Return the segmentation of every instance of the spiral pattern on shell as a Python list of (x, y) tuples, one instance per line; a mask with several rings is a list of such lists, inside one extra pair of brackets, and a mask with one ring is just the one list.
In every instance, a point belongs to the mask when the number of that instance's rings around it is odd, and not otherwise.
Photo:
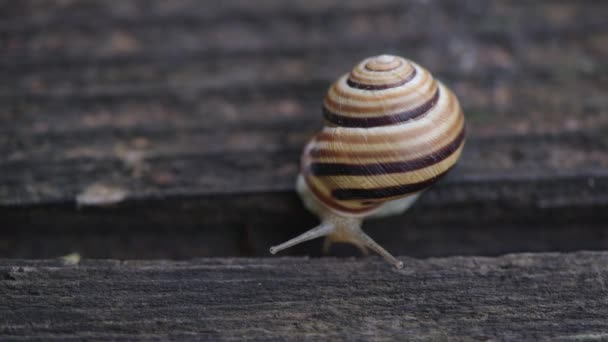
[(397, 56), (382, 55), (363, 60), (351, 72), (340, 77), (330, 88), (325, 98), (323, 108), (326, 125), (305, 147), (302, 157), (301, 172), (309, 189), (319, 201), (325, 204), (329, 209), (347, 216), (366, 215), (386, 202), (415, 194), (429, 187), (452, 168), (460, 156), (465, 141), (465, 126), (464, 117), (458, 101), (452, 92), (422, 67), (413, 62)]

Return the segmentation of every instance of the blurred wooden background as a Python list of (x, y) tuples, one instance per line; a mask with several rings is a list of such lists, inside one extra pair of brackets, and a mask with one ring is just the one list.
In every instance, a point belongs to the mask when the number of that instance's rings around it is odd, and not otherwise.
[[(608, 1), (400, 0), (199, 1), (191, 0), (0, 0), (0, 339), (217, 339), (446, 340), (599, 340), (608, 336), (607, 252), (565, 252), (608, 249)], [(400, 54), (421, 63), (453, 89), (463, 104), (468, 124), (469, 137), (460, 165), (403, 216), (365, 223), (366, 232), (406, 263), (400, 272), (374, 257), (363, 259), (329, 258), (268, 258), (268, 247), (317, 224), (304, 209), (293, 190), (301, 147), (321, 125), (321, 100), (330, 83), (364, 57), (382, 53)], [(320, 240), (295, 247), (284, 254), (320, 256)], [(354, 247), (336, 246), (333, 256), (359, 256)], [(90, 258), (137, 259), (189, 259), (185, 261), (146, 260), (142, 261), (94, 260)], [(79, 264), (77, 257), (56, 259), (74, 251), (86, 259)], [(516, 252), (557, 252), (498, 256)]]
[[(608, 40), (608, 3), (604, 1), (395, 1), (229, 1), (210, 4), (192, 0), (168, 1), (0, 1), (0, 67), (2, 78), (0, 89), (0, 257), (46, 258), (77, 251), (87, 257), (136, 258), (186, 258), (200, 256), (268, 256), (267, 247), (286, 239), (317, 223), (303, 208), (293, 190), (301, 149), (308, 138), (322, 126), (320, 103), (330, 83), (364, 57), (386, 52), (404, 55), (424, 65), (456, 92), (465, 110), (470, 134), (460, 165), (442, 183), (427, 193), (410, 212), (400, 217), (366, 224), (367, 231), (391, 252), (410, 256), (487, 255), (524, 251), (566, 251), (608, 248)], [(320, 255), (319, 240), (293, 249), (288, 253)], [(356, 250), (340, 246), (334, 253), (356, 255)]]
[[(321, 126), (320, 101), (329, 84), (363, 57), (385, 52), (400, 54), (420, 62), (453, 88), (463, 103), (471, 135), (459, 167), (404, 216), (366, 224), (370, 234), (394, 253), (418, 256), (465, 254), (493, 255), (516, 251), (561, 251), (608, 248), (607, 212), (608, 168), (608, 68), (608, 3), (600, 1), (544, 1), (520, 3), (493, 1), (402, 2), (398, 1), (299, 1), (292, 4), (283, 1), (229, 2), (210, 6), (184, 1), (2, 1), (1, 8), (0, 156), (0, 255), (6, 257), (51, 257), (75, 251), (90, 257), (138, 258), (267, 255), (267, 246), (285, 239), (316, 223), (302, 208), (292, 189), (302, 145)], [(104, 189), (125, 199), (109, 207), (77, 206), (76, 197), (113, 201), (94, 189)], [(290, 252), (320, 254), (318, 241), (294, 249)]]

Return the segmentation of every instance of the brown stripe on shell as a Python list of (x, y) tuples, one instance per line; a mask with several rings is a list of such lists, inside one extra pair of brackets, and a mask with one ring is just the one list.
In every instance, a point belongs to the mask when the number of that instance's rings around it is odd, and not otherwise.
[[(310, 157), (315, 158), (348, 158), (353, 160), (367, 159), (377, 157), (386, 158), (402, 156), (400, 157), (402, 158), (407, 155), (414, 155), (413, 151), (400, 151), (399, 149), (385, 150), (366, 150), (362, 151), (354, 150), (342, 150), (322, 148), (313, 147), (309, 153)], [(464, 117), (460, 114), (454, 125), (440, 135), (432, 139), (433, 142), (442, 141), (450, 139), (461, 132), (464, 126)], [(385, 138), (381, 143), (389, 143), (398, 146), (402, 143), (410, 140), (411, 136), (401, 137), (398, 135), (392, 135)], [(429, 143), (426, 142), (410, 147), (420, 149), (422, 145)]]
[(396, 101), (393, 99), (382, 97), (375, 91), (376, 97), (363, 100), (364, 104), (348, 101), (346, 97), (340, 96), (340, 90), (332, 89), (335, 93), (329, 93), (324, 99), (323, 105), (327, 111), (340, 115), (358, 118), (369, 117), (378, 117), (387, 115), (390, 113), (398, 113), (414, 106), (419, 105), (421, 101), (427, 102), (435, 96), (439, 86), (432, 81), (425, 85), (427, 89), (423, 89), (424, 96), (417, 94), (415, 99), (408, 98), (411, 92), (397, 92), (398, 96), (394, 98), (401, 98), (401, 101)]
[(437, 103), (440, 93), (438, 88), (433, 97), (418, 107), (398, 113), (384, 116), (368, 117), (364, 117), (358, 118), (337, 114), (330, 111), (324, 106), (323, 109), (323, 114), (326, 120), (336, 125), (344, 127), (375, 127), (401, 123), (413, 119), (419, 118), (428, 112)]
[(403, 59), (395, 56), (381, 55), (383, 56), (377, 56), (368, 60), (364, 65), (364, 69), (369, 71), (376, 72), (385, 72), (396, 69), (400, 68), (404, 63), (408, 63)]
[[(352, 89), (341, 83), (343, 78), (345, 78), (344, 82), (345, 84), (348, 79), (346, 75), (337, 81), (330, 87), (330, 91), (326, 96), (326, 98), (331, 95), (331, 92), (335, 93), (334, 95), (341, 99), (360, 101), (377, 101), (388, 100), (405, 96), (414, 92), (419, 92), (419, 88), (413, 89), (414, 88), (403, 89), (406, 92), (389, 90), (378, 93), (353, 91)], [(421, 74), (418, 76), (420, 85), (428, 85), (428, 87), (434, 87), (436, 80), (427, 72), (423, 69), (421, 69)], [(418, 72), (416, 68), (414, 71)]]
[(445, 146), (425, 156), (407, 161), (385, 163), (363, 164), (329, 163), (312, 163), (309, 167), (313, 175), (318, 176), (331, 176), (348, 175), (352, 176), (363, 175), (375, 175), (397, 173), (412, 171), (424, 168), (440, 162), (448, 157), (459, 148), (464, 139), (465, 131), (464, 127), (456, 138)]
[(367, 59), (358, 64), (350, 73), (348, 79), (356, 84), (378, 86), (402, 82), (402, 80), (408, 78), (413, 71), (414, 67), (411, 63), (402, 58), (394, 56), (383, 55)]
[(334, 114), (356, 119), (375, 118), (389, 116), (412, 111), (417, 111), (419, 107), (423, 107), (430, 102), (438, 102), (438, 88), (434, 88), (432, 93), (428, 94), (425, 99), (419, 99), (414, 104), (412, 101), (388, 103), (379, 101), (377, 103), (370, 103), (370, 106), (359, 106), (356, 104), (340, 103), (329, 97), (325, 99), (323, 106), (324, 110)]
[(404, 85), (410, 81), (415, 77), (416, 73), (416, 69), (414, 67), (413, 71), (400, 81), (395, 83), (389, 84), (366, 84), (353, 81), (351, 77), (348, 78), (347, 83), (350, 87), (357, 89), (366, 90), (384, 90), (399, 87)]
[(445, 171), (431, 178), (421, 182), (388, 187), (369, 189), (348, 188), (344, 189), (336, 189), (332, 191), (332, 196), (339, 200), (345, 201), (352, 200), (365, 200), (398, 197), (415, 193), (424, 190), (436, 182), (446, 174), (453, 166)]
[(369, 189), (394, 186), (413, 183), (420, 182), (439, 174), (457, 162), (461, 155), (464, 145), (464, 141), (459, 148), (445, 159), (428, 167), (408, 172), (387, 174), (371, 175), (351, 175), (325, 176), (313, 177), (312, 179), (319, 188), (330, 194), (330, 189), (355, 188)]
[(316, 188), (316, 186), (309, 181), (310, 174), (305, 174), (304, 177), (306, 183), (307, 183), (309, 190), (313, 193), (316, 198), (328, 207), (338, 211), (341, 211), (356, 214), (364, 213), (372, 210), (376, 208), (383, 203), (352, 203), (355, 204), (360, 204), (364, 206), (358, 208), (348, 207), (336, 202), (334, 198), (329, 197)]
[[(430, 125), (426, 125), (404, 132), (397, 132), (389, 133), (383, 132), (380, 134), (374, 135), (348, 134), (342, 131), (338, 138), (330, 133), (321, 131), (315, 138), (315, 140), (321, 142), (329, 142), (333, 141), (337, 138), (343, 143), (367, 144), (382, 143), (388, 140), (401, 140), (415, 137), (424, 134), (435, 127)], [(441, 113), (447, 116), (449, 114), (453, 112), (454, 106), (458, 107), (457, 115), (463, 116), (462, 109), (457, 104), (458, 102), (451, 92), (448, 91), (447, 99), (449, 102), (446, 109)]]

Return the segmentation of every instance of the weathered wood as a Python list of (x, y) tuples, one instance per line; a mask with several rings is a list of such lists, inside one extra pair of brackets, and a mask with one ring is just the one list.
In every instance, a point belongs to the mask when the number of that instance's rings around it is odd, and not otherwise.
[[(329, 83), (362, 57), (388, 50), (418, 60), (457, 92), (467, 115), (470, 135), (460, 166), (440, 185), (429, 191), (414, 210), (402, 218), (368, 223), (369, 232), (397, 253), (418, 256), (607, 248), (606, 219), (608, 180), (608, 103), (605, 98), (608, 49), (607, 1), (570, 2), (557, 0), (515, 3), (497, 0), (404, 2), (400, 1), (300, 1), (289, 5), (277, 0), (206, 5), (198, 1), (94, 1), (8, 1), (0, 3), (0, 157), (0, 256), (50, 257), (78, 250), (86, 256), (123, 258), (264, 255), (268, 247), (314, 224), (292, 192), (302, 144), (321, 126), (319, 103)], [(75, 199), (96, 184), (116, 187), (126, 194), (126, 199), (110, 208), (76, 208)], [(291, 252), (319, 252), (306, 246)], [(508, 238), (515, 229), (519, 238)]]
[(63, 265), (61, 261), (0, 260), (0, 338), (56, 340), (85, 339), (140, 339), (285, 340), (318, 339), (327, 340), (498, 340), (539, 341), (602, 340), (608, 338), (608, 253), (581, 252), (573, 254), (515, 254), (497, 258), (463, 257), (423, 260), (404, 258), (405, 268), (399, 272), (377, 258), (360, 260), (275, 258), (269, 259), (201, 259), (187, 262), (87, 260), (76, 266)]
[[(525, 174), (537, 166), (542, 173), (568, 170), (593, 172), (607, 168), (605, 132), (607, 103), (602, 100), (603, 71), (606, 52), (600, 47), (608, 28), (602, 17), (608, 6), (600, 1), (592, 6), (549, 1), (538, 4), (508, 6), (498, 1), (490, 5), (480, 0), (465, 6), (456, 6), (457, 2), (404, 5), (396, 1), (373, 5), (358, 2), (337, 13), (335, 5), (302, 3), (289, 9), (273, 0), (251, 12), (247, 5), (238, 5), (263, 29), (251, 31), (248, 21), (233, 23), (233, 7), (211, 10), (197, 2), (185, 1), (170, 6), (132, 1), (120, 6), (97, 1), (85, 3), (69, 2), (52, 11), (53, 3), (24, 3), (1, 29), (9, 39), (3, 61), (8, 70), (2, 100), (6, 122), (3, 143), (2, 203), (9, 205), (71, 200), (91, 182), (100, 180), (102, 173), (120, 178), (132, 199), (157, 193), (162, 196), (184, 194), (188, 188), (196, 194), (291, 190), (299, 152), (306, 139), (320, 126), (319, 103), (327, 85), (350, 64), (373, 51), (385, 49), (369, 36), (374, 34), (391, 43), (402, 42), (398, 33), (423, 39), (423, 46), (397, 52), (413, 56), (439, 76), (446, 76), (461, 98), (469, 119), (472, 146), (501, 143), (478, 153), (468, 166), (478, 173)], [(246, 34), (253, 31), (275, 45), (251, 47), (253, 54), (236, 53), (225, 58), (212, 54), (181, 60), (189, 48), (198, 47), (187, 37), (200, 36), (200, 43), (207, 43), (206, 35), (222, 36), (220, 26), (205, 24), (212, 18), (228, 25), (237, 35), (231, 39), (218, 39), (218, 53), (252, 40)], [(342, 44), (349, 36), (370, 49), (356, 53), (339, 45), (323, 55), (306, 53), (324, 45), (322, 41), (312, 40), (297, 54), (284, 54), (284, 43), (268, 38), (274, 34), (284, 34), (289, 43), (303, 45), (292, 37), (309, 35), (320, 24), (337, 36), (321, 35), (325, 42)], [(92, 46), (82, 46), (72, 35), (117, 34), (133, 35), (137, 51), (103, 50), (95, 35), (81, 39)], [(125, 163), (125, 152), (141, 153), (148, 169), (143, 180), (132, 179), (116, 165)], [(434, 27), (441, 32), (408, 30), (402, 26), (401, 16), (412, 16), (411, 25), (443, 18), (449, 21)], [(352, 33), (352, 19), (359, 18), (375, 30)], [(485, 24), (472, 27), (451, 11), (460, 11), (472, 20), (478, 16)], [(437, 50), (437, 44), (463, 42), (463, 49), (451, 48)], [(391, 18), (378, 33), (374, 16)], [(478, 35), (476, 27), (494, 32), (489, 40)], [(574, 54), (593, 51), (584, 61), (573, 60)], [(572, 23), (597, 26), (591, 33)], [(202, 165), (219, 157), (225, 159), (220, 165)], [(180, 19), (184, 14), (195, 18), (189, 26)], [(559, 37), (560, 49), (566, 53), (555, 53), (555, 37)], [(302, 20), (282, 19), (286, 11)], [(334, 19), (309, 22), (321, 14)], [(537, 151), (530, 147), (547, 143), (546, 150)], [(76, 52), (76, 58), (70, 59), (60, 52)], [(40, 174), (20, 172), (27, 169), (40, 170)], [(129, 60), (110, 61), (125, 54)], [(528, 144), (518, 145), (524, 133)], [(504, 20), (503, 26), (496, 27), (497, 18)], [(578, 144), (572, 152), (567, 149), (571, 143)], [(77, 29), (80, 25), (91, 26), (89, 30)], [(571, 161), (570, 154), (583, 156)], [(280, 25), (294, 25), (282, 30)], [(509, 31), (516, 27), (522, 32)]]
[[(231, 196), (217, 196), (201, 199), (176, 199), (131, 201), (115, 207), (74, 209), (73, 204), (2, 209), (0, 215), (4, 223), (0, 232), (0, 256), (48, 258), (79, 251), (85, 257), (108, 258), (189, 258), (193, 256), (267, 256), (269, 246), (283, 241), (316, 224), (315, 218), (304, 210), (294, 193)], [(370, 221), (365, 224), (366, 231), (384, 246), (395, 253), (420, 257), (458, 255), (494, 255), (512, 252), (539, 251), (573, 251), (582, 249), (601, 250), (608, 246), (608, 213), (603, 206), (586, 203), (581, 196), (581, 207), (561, 206), (557, 203), (547, 203), (547, 208), (526, 200), (527, 187), (560, 188), (567, 182), (544, 185), (532, 182), (516, 190), (512, 183), (480, 186), (480, 191), (488, 194), (487, 203), (468, 201), (470, 194), (437, 187), (406, 214), (394, 218)], [(316, 240), (296, 247), (288, 252), (294, 254), (320, 255), (320, 241)], [(520, 195), (511, 203), (492, 201), (490, 196), (495, 196), (494, 188)], [(358, 250), (349, 247), (336, 245), (330, 255), (359, 255)], [(230, 208), (236, 215), (222, 208)]]

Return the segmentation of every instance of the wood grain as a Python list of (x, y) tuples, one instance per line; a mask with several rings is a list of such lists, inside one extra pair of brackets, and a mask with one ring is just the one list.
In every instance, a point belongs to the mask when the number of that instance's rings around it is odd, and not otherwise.
[(73, 339), (128, 340), (154, 339), (271, 340), (329, 339), (336, 340), (495, 340), (542, 341), (605, 340), (608, 327), (608, 253), (581, 252), (573, 254), (515, 254), (496, 258), (462, 257), (423, 260), (404, 258), (405, 268), (399, 272), (377, 258), (353, 260), (285, 258), (227, 259), (202, 259), (182, 262), (146, 261), (86, 260), (76, 266), (64, 265), (60, 260), (0, 260), (0, 339), (69, 340)]

